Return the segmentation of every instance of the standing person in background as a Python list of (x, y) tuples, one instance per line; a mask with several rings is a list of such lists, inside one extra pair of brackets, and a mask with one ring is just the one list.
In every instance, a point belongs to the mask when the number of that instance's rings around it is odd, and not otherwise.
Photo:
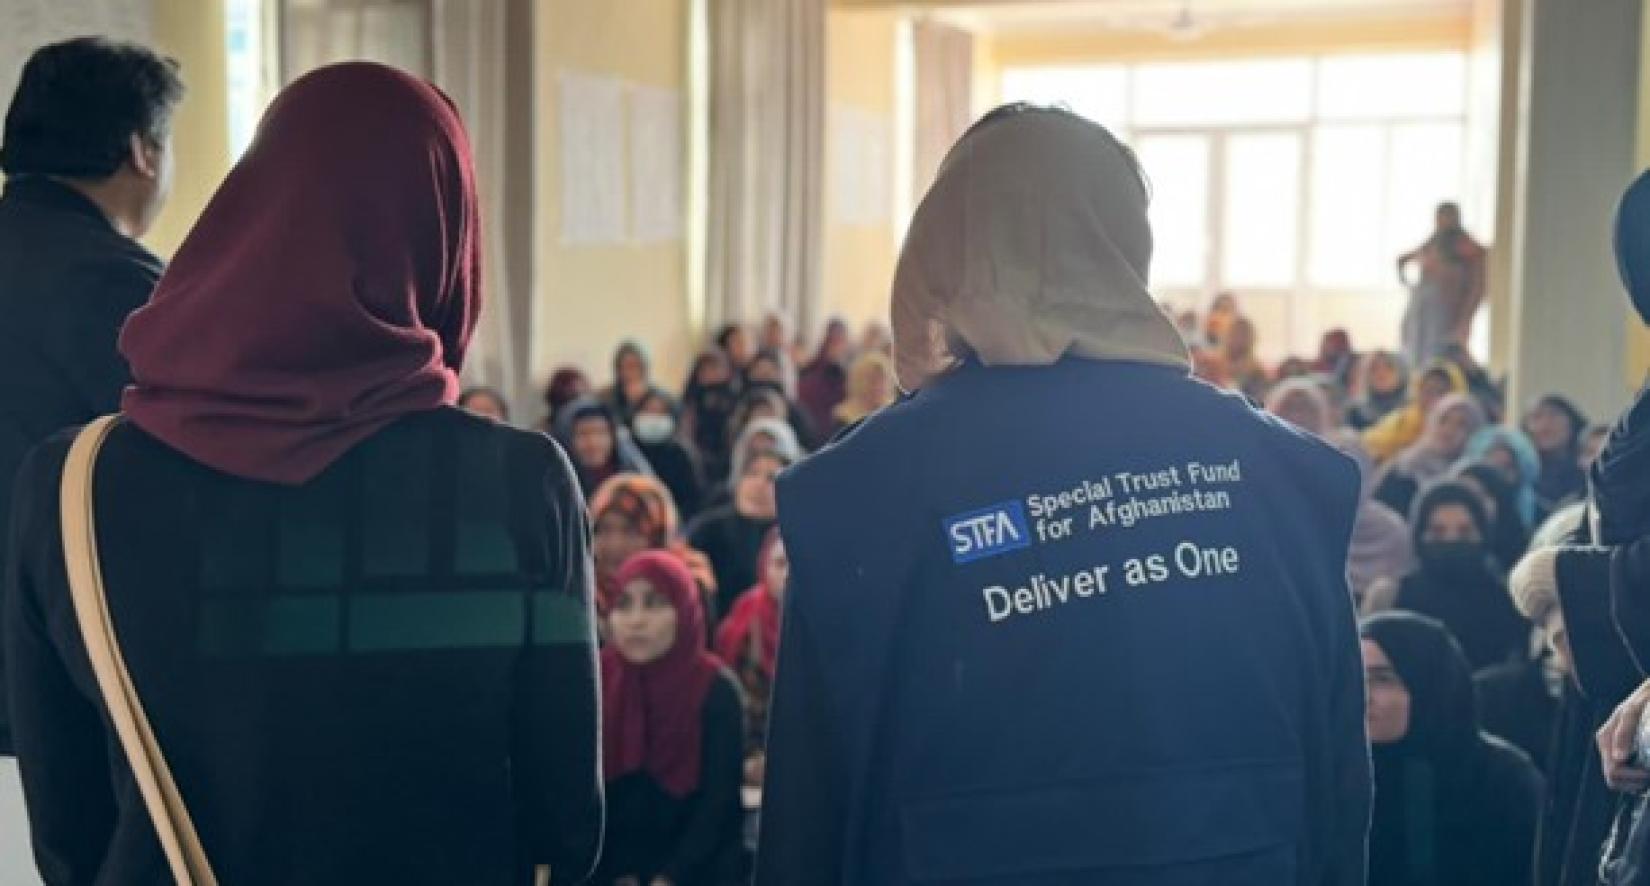
[(1361, 624), (1368, 694), (1368, 731), (1374, 758), (1375, 800), (1370, 842), (1369, 886), (1522, 886), (1529, 883), (1543, 791), (1541, 774), (1522, 751), (1482, 731), (1477, 712), (1472, 674), (1466, 656), (1442, 623), (1413, 613), (1395, 612), (1372, 617)]
[(574, 367), (564, 367), (555, 371), (545, 389), (544, 400), (547, 411), (546, 417), (541, 430), (554, 435), (561, 412), (566, 406), (589, 397), (592, 392), (592, 385), (585, 373)]
[(486, 387), (469, 388), (461, 396), (457, 405), (475, 414), (486, 417), (503, 424), (508, 424), (510, 420), (509, 409), (502, 395), (497, 390)]
[(617, 595), (603, 604), (608, 642), (601, 654), (604, 766), (608, 805), (607, 824), (600, 867), (590, 882), (602, 886), (738, 886), (745, 877), (740, 791), (743, 767), (743, 714), (736, 682), (706, 650), (705, 616), (687, 569), (667, 552), (649, 551), (629, 559), (616, 575)]
[(862, 331), (861, 340), (857, 350), (858, 354), (873, 353), (881, 353), (885, 356), (892, 357), (892, 338), (886, 325), (879, 321), (872, 320), (867, 322)]
[[(131, 374), (115, 343), (127, 316), (146, 302), (162, 272), (162, 262), (136, 241), (148, 232), (169, 197), (173, 175), (172, 118), (185, 92), (176, 63), (140, 46), (84, 37), (44, 47), (27, 61), (6, 115), (0, 161), (7, 180), (0, 201), (0, 306), (7, 320), (0, 324), (0, 575), (14, 479), (27, 451), (56, 431), (116, 410)], [(0, 668), (0, 759), (11, 754), (3, 674)], [(0, 762), (0, 803), (8, 803), (14, 787), (9, 762)]]
[(668, 488), (683, 519), (690, 520), (698, 513), (705, 485), (700, 459), (692, 444), (680, 432), (679, 408), (663, 391), (653, 389), (642, 398), (631, 421), (631, 428), (638, 447), (652, 470)]
[(1348, 408), (1347, 425), (1357, 431), (1367, 430), (1404, 405), (1410, 385), (1407, 369), (1399, 356), (1390, 352), (1378, 351), (1369, 355), (1362, 361), (1360, 377), (1356, 380), (1353, 404)]
[(1523, 417), (1522, 428), (1534, 444), (1541, 461), (1541, 473), (1536, 483), (1539, 518), (1544, 519), (1564, 504), (1585, 494), (1587, 490), (1587, 475), (1580, 462), (1581, 440), (1590, 423), (1584, 413), (1569, 398), (1556, 394), (1549, 394), (1538, 399)]
[(766, 351), (785, 355), (789, 358), (792, 352), (793, 340), (789, 333), (790, 323), (782, 313), (770, 312), (763, 320), (757, 342), (757, 351)]
[(1469, 394), (1453, 394), (1445, 397), (1434, 406), (1421, 437), (1384, 468), (1375, 493), (1377, 499), (1402, 514), (1410, 513), (1416, 496), (1433, 482), (1446, 476), (1462, 456), (1469, 441), (1486, 423), (1483, 410)]
[(830, 428), (833, 424), (832, 414), (836, 408), (847, 396), (848, 366), (852, 348), (847, 324), (839, 319), (832, 319), (827, 326), (817, 354), (801, 373), (798, 394), (799, 403), (814, 428)]
[[(600, 713), (584, 511), (566, 456), (545, 436), (503, 427), (455, 408), (464, 357), (481, 308), (480, 221), (469, 143), (451, 100), (427, 83), (378, 64), (352, 63), (320, 68), (288, 86), (271, 104), (252, 143), (185, 240), (150, 305), (133, 316), (120, 340), (135, 375), (97, 465), (94, 505), (106, 602), (123, 658), (218, 881), (225, 884), (531, 883), (535, 866), (577, 883), (593, 869), (601, 841)], [(71, 434), (35, 449), (20, 476), (5, 621), (16, 736), (43, 878), (50, 884), (170, 882), (166, 857), (110, 722), (66, 579), (61, 486)]]
[[(1490, 522), (1478, 495), (1455, 481), (1437, 482), (1423, 494), (1415, 507), (1411, 525), (1420, 566), (1404, 579), (1390, 608), (1408, 610), (1438, 619), (1460, 643), (1474, 671), (1521, 657), (1528, 644), (1531, 629), (1507, 595), (1505, 572), (1494, 563), (1489, 546)], [(1387, 608), (1378, 599), (1371, 604), (1377, 611)]]
[[(1435, 212), (1435, 232), (1424, 244), (1396, 259), (1399, 281), (1411, 292), (1402, 325), (1403, 349), (1412, 365), (1421, 365), (1441, 356), (1447, 345), (1466, 343), (1486, 286), (1485, 262), (1486, 252), (1462, 227), (1459, 207), (1453, 203), (1442, 203)], [(1420, 276), (1413, 284), (1408, 277), (1408, 266), (1413, 262), (1420, 262)]]
[(716, 610), (721, 613), (730, 612), (740, 595), (757, 583), (757, 557), (768, 530), (775, 525), (777, 518), (774, 483), (780, 473), (801, 458), (795, 442), (782, 420), (764, 419), (753, 423), (741, 437), (736, 447), (729, 502), (701, 514), (684, 532), (689, 544), (709, 556), (714, 569), (719, 595)]
[(748, 331), (742, 324), (731, 323), (723, 326), (719, 331), (715, 340), (717, 346), (731, 363), (736, 373), (743, 373), (754, 355)]
[[(1298, 886), (1362, 883), (1370, 786), (1359, 649), (1344, 567), (1359, 485), (1354, 467), (1325, 444), (1189, 377), (1186, 347), (1146, 287), (1151, 243), (1147, 186), (1132, 153), (1103, 128), (1067, 111), (1012, 104), (986, 115), (950, 152), (914, 217), (896, 271), (892, 302), (899, 381), (911, 394), (785, 475), (781, 488), (783, 531), (792, 565), (772, 710), (757, 886), (905, 886), (917, 883)], [(1146, 516), (1154, 504), (1196, 491), (1214, 494), (1211, 509)]]
[(873, 413), (892, 404), (896, 400), (893, 364), (889, 359), (876, 352), (860, 356), (855, 362), (848, 378), (847, 395), (832, 413), (833, 436), (860, 422)]
[(706, 484), (713, 487), (727, 479), (733, 441), (729, 427), (740, 397), (739, 375), (727, 355), (718, 349), (700, 353), (693, 366), (681, 398), (681, 435), (694, 446), (700, 456)]
[(650, 361), (643, 347), (635, 341), (626, 341), (617, 348), (614, 357), (614, 382), (602, 393), (602, 397), (620, 423), (628, 427), (644, 399), (650, 394), (660, 390), (652, 383)]
[(588, 398), (566, 406), (559, 421), (555, 437), (571, 456), (581, 489), (586, 497), (592, 496), (600, 485), (611, 477), (626, 473), (652, 474), (651, 468), (630, 440), (606, 403), (596, 398)]
[(718, 656), (740, 681), (745, 701), (746, 785), (760, 787), (763, 781), (769, 705), (778, 657), (782, 608), (789, 577), (789, 560), (778, 526), (769, 531), (758, 557), (758, 584), (743, 595), (717, 631), (715, 648)]

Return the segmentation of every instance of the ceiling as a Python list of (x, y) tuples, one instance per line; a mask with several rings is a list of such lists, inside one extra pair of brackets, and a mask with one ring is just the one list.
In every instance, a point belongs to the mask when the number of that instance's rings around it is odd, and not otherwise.
[(837, 6), (847, 8), (894, 8), (935, 13), (978, 29), (1001, 32), (1053, 29), (1071, 27), (1135, 29), (1162, 29), (1178, 21), (1195, 22), (1198, 27), (1235, 26), (1281, 22), (1403, 16), (1464, 16), (1471, 13), (1472, 0), (835, 0)]

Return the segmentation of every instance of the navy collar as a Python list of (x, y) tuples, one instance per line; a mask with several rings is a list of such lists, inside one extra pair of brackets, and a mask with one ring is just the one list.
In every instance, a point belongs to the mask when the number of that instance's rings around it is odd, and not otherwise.
[(15, 200), (34, 205), (83, 215), (96, 220), (111, 231), (119, 233), (100, 207), (89, 198), (74, 188), (48, 176), (29, 174), (8, 178), (1, 199), (8, 201)]

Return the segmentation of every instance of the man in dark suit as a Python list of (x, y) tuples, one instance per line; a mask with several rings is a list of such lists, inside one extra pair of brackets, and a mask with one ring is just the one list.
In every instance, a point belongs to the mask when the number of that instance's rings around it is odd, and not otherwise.
[[(172, 178), (171, 119), (184, 91), (176, 63), (142, 47), (96, 38), (80, 38), (40, 48), (27, 62), (5, 119), (0, 165), (7, 178), (0, 204), (0, 384), (0, 568), (5, 565), (13, 477), (27, 450), (54, 432), (116, 410), (130, 372), (115, 346), (126, 315), (146, 302), (163, 269), (161, 261), (136, 241), (149, 230), (168, 196)], [(6, 704), (0, 697), (0, 757), (11, 753)]]

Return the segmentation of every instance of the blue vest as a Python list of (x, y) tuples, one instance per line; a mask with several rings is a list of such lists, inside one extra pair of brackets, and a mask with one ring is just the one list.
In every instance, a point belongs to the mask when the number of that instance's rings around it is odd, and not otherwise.
[(1046, 369), (962, 368), (871, 420), (780, 480), (780, 515), (793, 567), (773, 709), (757, 883), (765, 885), (935, 883), (1279, 886), (1362, 883), (1370, 791), (1361, 659), (1344, 566), (1360, 488), (1356, 466), (1325, 444), (1171, 368), (1069, 359)]

